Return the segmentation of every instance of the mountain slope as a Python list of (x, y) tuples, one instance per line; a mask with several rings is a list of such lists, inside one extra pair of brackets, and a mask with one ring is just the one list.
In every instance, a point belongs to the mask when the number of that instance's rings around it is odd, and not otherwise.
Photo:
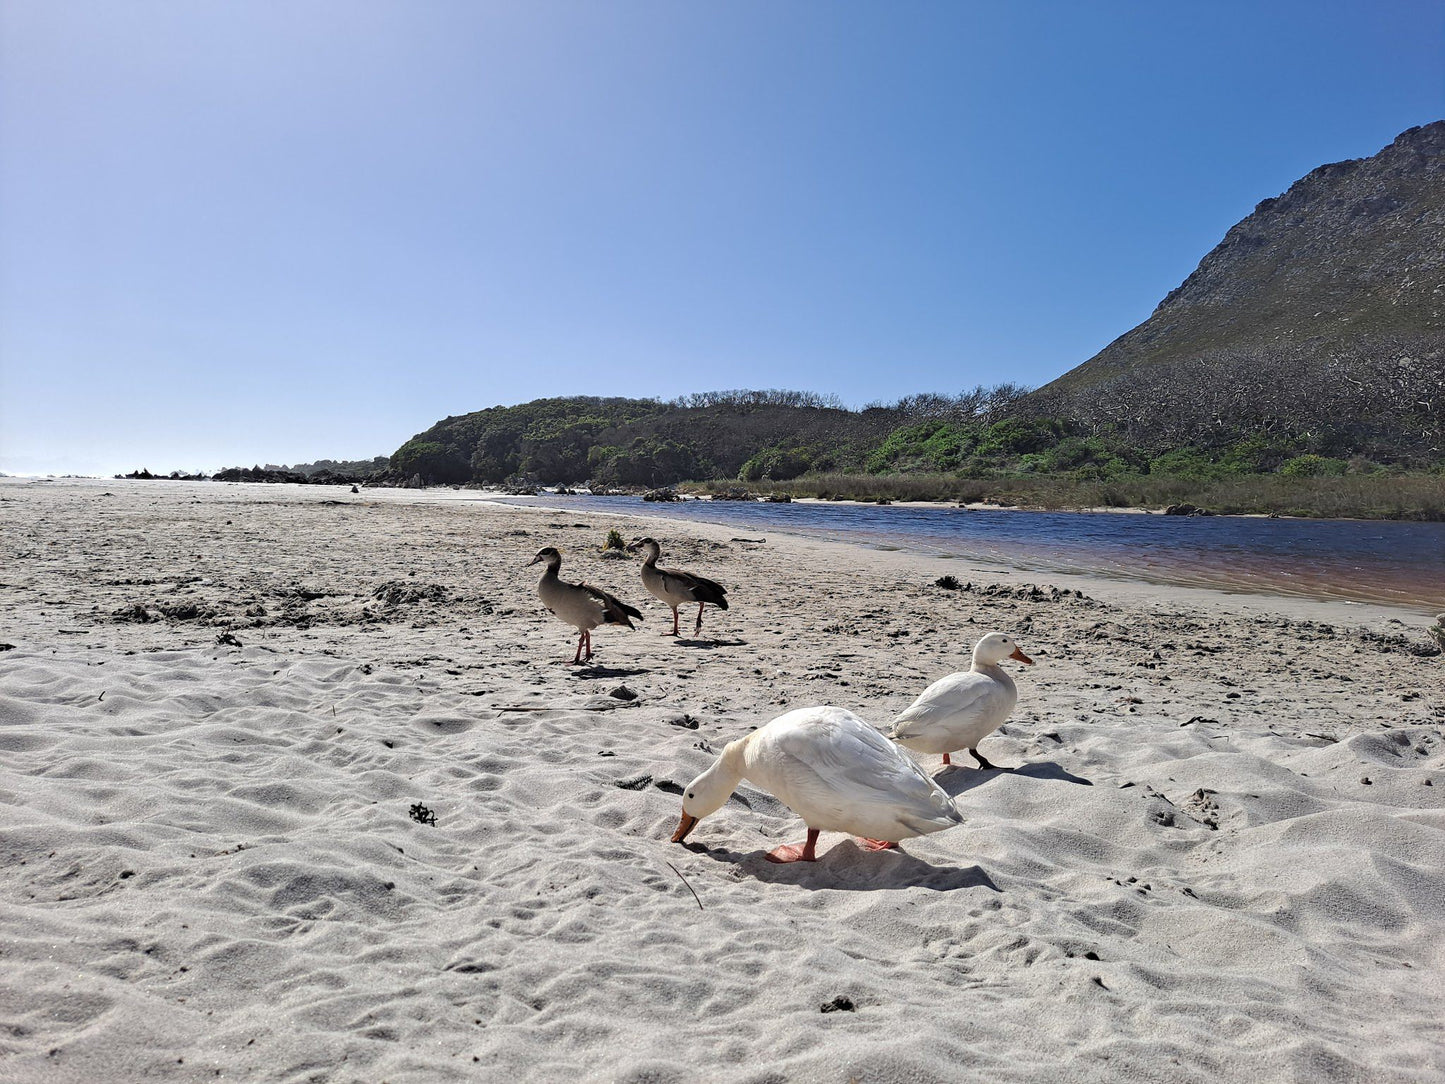
[(1332, 454), (1359, 453), (1388, 458), (1439, 458), (1445, 445), (1445, 134), (1445, 120), (1409, 130), (1373, 157), (1320, 166), (1279, 196), (1260, 203), (1140, 325), (1113, 342), (1097, 355), (1025, 399), (1030, 413), (1069, 418), (1092, 428), (1112, 427), (1146, 447), (1217, 446), (1251, 432), (1307, 436)]

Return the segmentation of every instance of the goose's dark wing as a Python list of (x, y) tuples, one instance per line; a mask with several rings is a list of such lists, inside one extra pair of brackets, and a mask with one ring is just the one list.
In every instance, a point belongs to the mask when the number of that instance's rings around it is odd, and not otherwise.
[(610, 593), (589, 584), (578, 585), (601, 603), (604, 616), (604, 623), (617, 623), (629, 628), (633, 627), (631, 619), (643, 619), (641, 611), (623, 602)]
[(681, 584), (692, 601), (714, 605), (721, 609), (727, 610), (726, 588), (712, 580), (692, 573), (676, 570), (659, 570), (664, 578), (673, 580)]

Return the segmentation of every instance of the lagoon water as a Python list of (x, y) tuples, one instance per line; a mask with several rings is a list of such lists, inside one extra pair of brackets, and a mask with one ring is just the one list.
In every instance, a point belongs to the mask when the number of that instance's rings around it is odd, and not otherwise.
[(646, 504), (636, 497), (546, 496), (506, 498), (507, 503), (551, 507), (569, 511), (626, 513), (725, 524), (749, 533), (788, 532), (883, 548), (895, 548), (1021, 570), (1078, 573), (1246, 592), (1381, 603), (1430, 614), (1445, 611), (1445, 524), (1378, 521), (1282, 519), (1250, 517), (1168, 517), (1156, 514), (1084, 513), (800, 502), (788, 504), (697, 501)]

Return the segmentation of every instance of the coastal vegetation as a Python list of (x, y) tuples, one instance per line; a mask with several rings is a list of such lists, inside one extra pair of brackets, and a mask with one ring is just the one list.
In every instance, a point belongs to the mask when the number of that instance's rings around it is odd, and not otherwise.
[(676, 486), (699, 495), (744, 492), (859, 500), (977, 501), (1045, 508), (1199, 506), (1214, 512), (1426, 519), (1445, 519), (1445, 474), (1438, 458), (1358, 455), (1344, 438), (1323, 430), (1261, 432), (1217, 426), (1212, 440), (1172, 447), (1106, 426), (1027, 414), (1028, 389), (1009, 384), (952, 395), (919, 395), (849, 411), (833, 397), (779, 390), (718, 392), (669, 401), (581, 397), (540, 400), (446, 419), (396, 450), (387, 477), (395, 483), (589, 487), (601, 491)]
[[(1053, 510), (1195, 508), (1222, 515), (1280, 515), (1306, 517), (1445, 521), (1445, 471), (1419, 473), (1383, 472), (1367, 475), (1322, 475), (1302, 479), (1284, 475), (1239, 475), (1207, 481), (1167, 475), (1121, 474), (1108, 481), (1094, 481), (1056, 475), (1004, 475), (983, 479), (968, 479), (946, 474), (821, 474), (773, 484), (760, 491), (763, 495), (872, 502), (918, 501), (972, 503)], [(680, 486), (681, 491), (704, 495), (729, 492), (737, 483), (713, 482)]]
[(1029, 389), (1005, 383), (952, 395), (922, 394), (848, 410), (833, 396), (778, 390), (713, 392), (671, 400), (583, 397), (551, 398), (448, 418), (404, 444), (391, 457), (231, 469), (213, 475), (219, 481), (246, 481), (591, 488), (595, 492), (635, 492), (667, 486), (698, 495), (768, 495), (868, 501), (941, 501), (1055, 509), (1194, 506), (1221, 514), (1274, 514), (1348, 518), (1445, 519), (1445, 462), (1440, 458), (1360, 455), (1343, 436), (1323, 430), (1261, 432), (1218, 426), (1212, 439), (1173, 447), (1114, 427), (1028, 413)]

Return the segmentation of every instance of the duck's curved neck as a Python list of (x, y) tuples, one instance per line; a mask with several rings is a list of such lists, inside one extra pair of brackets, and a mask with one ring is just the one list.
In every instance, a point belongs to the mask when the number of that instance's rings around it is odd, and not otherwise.
[(729, 794), (745, 779), (746, 766), (744, 754), (747, 742), (745, 738), (728, 743), (714, 766), (721, 778), (725, 778), (730, 783)]
[(721, 808), (743, 780), (745, 768), (743, 753), (745, 740), (738, 740), (728, 744), (715, 762), (688, 787), (689, 796), (695, 795), (698, 804), (695, 808), (695, 815), (701, 818)]

